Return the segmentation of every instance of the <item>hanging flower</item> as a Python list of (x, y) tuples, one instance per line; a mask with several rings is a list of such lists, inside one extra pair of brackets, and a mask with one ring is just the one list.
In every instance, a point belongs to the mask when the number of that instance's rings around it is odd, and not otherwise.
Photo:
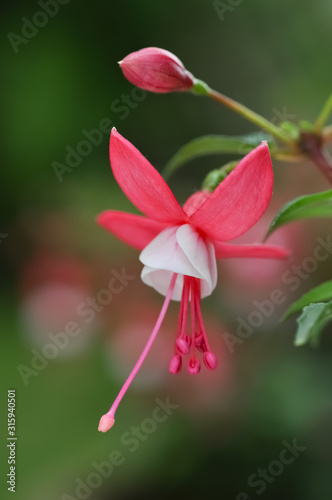
[[(258, 221), (266, 210), (272, 195), (273, 173), (268, 146), (264, 142), (247, 155), (216, 189), (213, 193), (201, 191), (192, 195), (181, 208), (170, 189), (159, 173), (133, 145), (113, 129), (110, 142), (110, 161), (115, 178), (125, 194), (146, 217), (115, 211), (107, 211), (98, 216), (98, 223), (126, 243), (142, 251), (139, 258), (144, 265), (141, 276), (144, 283), (152, 287), (166, 297), (153, 331), (141, 355), (110, 409), (100, 420), (99, 430), (105, 432), (113, 426), (115, 411), (142, 364), (159, 330), (171, 299), (181, 302), (173, 356), (168, 370), (175, 375), (182, 369), (183, 358), (187, 356), (187, 370), (194, 376), (200, 372), (201, 364), (198, 354), (202, 354), (205, 366), (211, 371), (217, 367), (217, 360), (210, 347), (201, 312), (201, 299), (211, 294), (216, 286), (217, 280), (216, 258), (246, 257), (267, 258), (285, 258), (289, 253), (283, 248), (266, 245), (233, 245), (226, 242), (242, 235)], [(190, 329), (186, 324), (190, 308)]]

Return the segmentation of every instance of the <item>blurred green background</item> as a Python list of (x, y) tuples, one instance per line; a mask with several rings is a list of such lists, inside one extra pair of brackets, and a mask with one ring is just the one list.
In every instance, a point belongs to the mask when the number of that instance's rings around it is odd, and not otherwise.
[[(53, 15), (33, 17), (43, 9), (36, 1), (3, 2), (1, 8), (2, 107), (1, 160), (1, 321), (1, 498), (7, 498), (7, 421), (6, 402), (8, 389), (16, 389), (17, 411), (17, 499), (31, 500), (86, 498), (93, 500), (162, 498), (281, 499), (321, 500), (331, 498), (332, 434), (332, 351), (331, 326), (327, 327), (318, 350), (293, 347), (295, 319), (282, 324), (278, 321), (287, 306), (312, 285), (331, 278), (331, 257), (292, 290), (284, 275), (293, 276), (292, 266), (313, 255), (317, 237), (327, 238), (330, 222), (312, 222), (293, 225), (276, 234), (275, 241), (292, 247), (294, 257), (286, 263), (260, 262), (221, 262), (218, 290), (203, 303), (204, 315), (220, 364), (218, 371), (191, 378), (184, 372), (173, 378), (167, 370), (175, 336), (177, 305), (172, 305), (161, 333), (137, 380), (119, 408), (115, 429), (102, 436), (96, 428), (149, 335), (163, 299), (140, 283), (138, 253), (118, 242), (95, 224), (95, 216), (106, 208), (133, 210), (114, 181), (108, 161), (108, 132), (59, 179), (54, 170), (54, 161), (64, 165), (68, 149), (76, 151), (82, 140), (106, 118), (160, 169), (184, 142), (207, 133), (242, 134), (256, 129), (215, 102), (185, 94), (148, 95), (143, 99), (122, 76), (116, 62), (132, 51), (147, 46), (159, 46), (176, 53), (194, 75), (274, 121), (314, 119), (331, 90), (331, 2), (307, 0), (268, 2), (223, 2), (226, 7), (202, 0), (157, 2), (150, 0), (119, 2), (108, 1), (55, 3)], [(81, 319), (82, 332), (43, 367), (22, 379), (22, 365), (31, 369), (32, 358), (70, 321), (78, 321), (76, 307), (106, 287), (113, 271), (124, 269), (135, 278), (88, 322)], [(311, 164), (291, 165), (275, 163), (275, 189), (270, 211), (250, 236), (260, 240), (275, 211), (290, 198), (328, 187)], [(278, 287), (287, 299), (242, 343), (228, 349), (225, 332), (236, 334), (240, 315), (244, 319)], [(181, 203), (200, 186), (205, 174), (233, 157), (212, 157), (191, 162), (169, 181)], [(280, 470), (275, 463), (286, 444), (295, 441), (306, 450)], [(150, 423), (157, 400), (167, 400), (178, 406), (163, 423)], [(95, 476), (96, 464), (108, 461), (115, 450), (116, 464), (105, 472), (108, 477)], [(269, 479), (252, 486), (247, 480), (260, 469), (268, 469)], [(138, 425), (142, 436), (128, 443)], [(44, 27), (25, 27), (33, 18)]]

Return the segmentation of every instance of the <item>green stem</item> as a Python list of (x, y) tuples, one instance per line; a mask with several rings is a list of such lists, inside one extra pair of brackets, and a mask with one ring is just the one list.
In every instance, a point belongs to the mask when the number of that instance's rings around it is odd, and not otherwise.
[(326, 151), (318, 151), (311, 154), (311, 159), (315, 164), (321, 171), (332, 185), (332, 166), (331, 159)]
[(320, 113), (316, 121), (314, 126), (314, 130), (315, 132), (320, 133), (330, 114), (332, 110), (332, 93), (327, 100)]
[(296, 142), (278, 127), (266, 119), (245, 106), (230, 98), (212, 89), (204, 82), (196, 80), (193, 92), (202, 95), (206, 95), (210, 97), (241, 115), (245, 118), (264, 130), (275, 136), (282, 141), (295, 146)]
[(306, 154), (325, 176), (332, 185), (332, 161), (329, 155), (328, 151), (324, 150), (322, 146), (322, 137), (320, 134), (309, 132), (301, 132), (300, 145), (303, 153)]

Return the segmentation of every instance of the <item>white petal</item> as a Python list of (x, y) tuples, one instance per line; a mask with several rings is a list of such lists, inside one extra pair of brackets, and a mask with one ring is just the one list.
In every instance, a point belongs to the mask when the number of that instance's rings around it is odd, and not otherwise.
[(181, 296), (183, 284), (183, 275), (190, 276), (201, 279), (201, 296), (204, 297), (210, 295), (216, 286), (217, 278), (217, 272), (214, 245), (211, 242), (204, 240), (194, 228), (188, 224), (171, 227), (164, 230), (142, 251), (139, 258), (145, 266), (142, 271), (141, 278), (144, 283), (154, 288), (163, 295), (166, 295), (171, 279), (173, 272), (178, 273), (178, 276), (172, 298), (174, 300), (181, 300)]
[(164, 230), (146, 246), (139, 256), (140, 261), (147, 266), (154, 269), (171, 271), (180, 274), (201, 278), (200, 273), (196, 270), (182, 250), (177, 240), (176, 235), (179, 226), (174, 226)]
[[(169, 288), (173, 272), (165, 270), (158, 270), (151, 268), (147, 266), (144, 266), (141, 274), (141, 278), (143, 282), (147, 285), (152, 287), (159, 293), (164, 296), (166, 296), (168, 288)], [(181, 300), (183, 284), (183, 275), (178, 274), (173, 293), (171, 299), (175, 301), (179, 301)]]
[(203, 298), (210, 295), (216, 287), (217, 283), (217, 268), (214, 245), (210, 242), (207, 242), (208, 255), (209, 265), (210, 278), (211, 286), (209, 286), (209, 282), (205, 280), (201, 280), (201, 297)]
[(176, 234), (177, 240), (184, 253), (201, 278), (205, 282), (205, 287), (207, 295), (211, 294), (216, 285), (216, 264), (214, 269), (213, 266), (213, 256), (215, 264), (214, 247), (210, 242), (206, 242), (198, 232), (193, 227), (188, 224), (184, 224), (178, 229)]

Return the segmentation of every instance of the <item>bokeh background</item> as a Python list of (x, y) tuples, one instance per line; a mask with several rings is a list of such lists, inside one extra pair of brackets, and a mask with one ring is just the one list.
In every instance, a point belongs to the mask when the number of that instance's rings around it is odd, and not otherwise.
[[(172, 305), (158, 339), (139, 376), (118, 411), (116, 427), (104, 436), (96, 432), (100, 415), (105, 412), (141, 350), (159, 312), (163, 300), (141, 283), (137, 251), (127, 248), (97, 226), (94, 218), (104, 209), (134, 210), (112, 178), (108, 157), (108, 134), (59, 179), (54, 170), (54, 162), (64, 165), (68, 147), (76, 151), (86, 132), (99, 128), (100, 120), (107, 119), (142, 151), (159, 170), (184, 142), (207, 133), (239, 134), (256, 130), (250, 124), (213, 102), (186, 94), (146, 95), (143, 99), (123, 77), (116, 63), (130, 52), (146, 46), (159, 46), (173, 51), (197, 77), (275, 121), (314, 119), (331, 90), (331, 2), (307, 0), (268, 2), (219, 2), (219, 10), (213, 2), (202, 0), (157, 2), (150, 0), (121, 2), (98, 0), (91, 2), (69, 1), (34, 34), (32, 27), (15, 51), (8, 34), (22, 35), (22, 28), (42, 7), (35, 1), (2, 2), (1, 11), (1, 177), (1, 270), (1, 498), (7, 498), (6, 389), (17, 389), (17, 499), (40, 500), (88, 498), (92, 500), (157, 498), (281, 499), (321, 500), (331, 498), (332, 345), (330, 325), (325, 329), (319, 349), (293, 347), (296, 321), (278, 322), (286, 307), (311, 286), (331, 278), (331, 258), (305, 277), (294, 291), (285, 276), (294, 277), (292, 267), (313, 254), (318, 237), (327, 238), (331, 222), (310, 222), (292, 225), (276, 233), (273, 241), (292, 247), (293, 257), (287, 263), (230, 261), (219, 264), (219, 285), (213, 296), (204, 301), (204, 313), (211, 342), (221, 362), (218, 371), (192, 378), (183, 371), (177, 378), (168, 374), (168, 362), (172, 353), (178, 305)], [(298, 195), (328, 188), (326, 182), (309, 162), (296, 166), (275, 162), (275, 192), (267, 215), (246, 238), (259, 241), (277, 209), (286, 201)], [(198, 188), (209, 169), (216, 168), (234, 157), (212, 157), (191, 162), (169, 181), (181, 203)], [(278, 287), (286, 298), (243, 343), (228, 349), (226, 333), (236, 334), (240, 316), (244, 320)], [(81, 332), (43, 366), (23, 380), (20, 371), (31, 367), (32, 357), (51, 341), (49, 335), (61, 332), (69, 321), (80, 321)], [(123, 270), (135, 278), (96, 313), (78, 317), (77, 307), (106, 287), (113, 271)], [(281, 471), (273, 464), (286, 445), (294, 442), (307, 449)], [(157, 403), (168, 399), (177, 406), (163, 423), (149, 422)], [(277, 474), (261, 485), (249, 486), (248, 477), (272, 466)], [(99, 481), (93, 463), (106, 462), (114, 451), (117, 465)], [(131, 440), (138, 426), (142, 436)]]

